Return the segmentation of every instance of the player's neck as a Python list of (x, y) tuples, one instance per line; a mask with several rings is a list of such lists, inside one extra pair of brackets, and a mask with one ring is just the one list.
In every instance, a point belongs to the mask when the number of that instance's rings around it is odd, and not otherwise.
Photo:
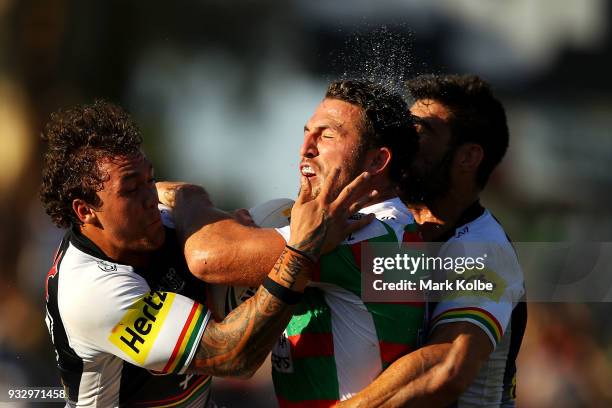
[(91, 241), (108, 257), (118, 263), (135, 267), (144, 267), (148, 266), (150, 259), (150, 254), (146, 252), (136, 252), (126, 250), (115, 245), (104, 236), (99, 229), (91, 226), (86, 225), (80, 228), (80, 232)]
[(372, 205), (383, 202), (390, 199), (397, 197), (397, 193), (392, 183), (387, 180), (382, 180), (374, 183), (373, 188), (378, 192), (375, 197), (374, 197), (365, 205), (367, 206)]
[(439, 237), (448, 232), (449, 230), (457, 227), (457, 223), (466, 209), (479, 199), (479, 191), (476, 189), (451, 189), (445, 196), (426, 204), (422, 204), (410, 205), (409, 208), (419, 226), (422, 236), (425, 241), (434, 241)]

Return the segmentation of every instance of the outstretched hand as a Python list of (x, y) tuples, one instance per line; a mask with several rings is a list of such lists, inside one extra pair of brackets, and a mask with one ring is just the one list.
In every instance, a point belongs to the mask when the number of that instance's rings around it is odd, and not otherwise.
[(334, 248), (350, 234), (362, 228), (368, 224), (375, 218), (372, 213), (353, 222), (349, 222), (349, 217), (361, 209), (377, 195), (377, 191), (371, 189), (371, 175), (365, 171), (336, 194), (338, 188), (340, 169), (336, 168), (324, 181), (320, 192), (317, 197), (312, 198), (312, 187), (307, 177), (302, 176), (300, 193), (292, 209), (291, 216), (291, 237), (288, 245), (306, 254), (313, 260), (317, 260), (326, 249)]

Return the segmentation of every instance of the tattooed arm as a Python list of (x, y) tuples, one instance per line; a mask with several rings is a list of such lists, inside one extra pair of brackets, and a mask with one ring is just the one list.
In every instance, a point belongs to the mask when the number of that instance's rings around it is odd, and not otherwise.
[[(307, 179), (303, 176), (300, 194), (292, 210), (291, 219), (291, 240), (268, 275), (269, 278), (286, 289), (302, 294), (311, 276), (311, 268), (320, 255), (322, 246), (332, 243), (338, 244), (347, 234), (362, 227), (371, 221), (373, 217), (366, 217), (356, 223), (348, 224), (348, 217), (362, 207), (370, 196), (367, 195), (369, 174), (364, 173), (347, 186), (335, 197), (333, 191), (338, 178), (336, 172), (326, 179), (320, 194), (315, 198), (311, 198), (311, 188)], [(201, 339), (199, 347), (190, 367), (192, 371), (219, 376), (235, 376), (250, 377), (262, 363), (291, 317), (292, 307), (261, 286), (253, 297), (236, 308), (221, 322), (210, 321)]]
[[(255, 296), (245, 302), (228, 315), (222, 322), (211, 321), (205, 331), (191, 367), (196, 371), (218, 376), (231, 376), (250, 377), (263, 362), (291, 317), (292, 307), (281, 301), (261, 285)], [(276, 282), (289, 289), (302, 293), (308, 281), (312, 261), (286, 248), (268, 276)]]

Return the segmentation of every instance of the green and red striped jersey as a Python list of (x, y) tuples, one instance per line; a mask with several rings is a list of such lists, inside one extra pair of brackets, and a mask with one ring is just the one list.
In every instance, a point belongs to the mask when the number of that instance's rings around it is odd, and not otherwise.
[[(272, 352), (273, 380), (280, 407), (327, 407), (335, 405), (338, 401), (350, 398), (370, 383), (392, 362), (414, 349), (424, 322), (425, 305), (421, 303), (373, 303), (362, 300), (361, 253), (364, 246), (373, 243), (399, 243), (406, 241), (413, 242), (419, 240), (412, 215), (398, 197), (362, 209), (363, 214), (374, 213), (377, 217), (371, 224), (351, 235), (333, 251), (321, 258), (312, 283), (305, 294), (286, 330)], [(278, 230), (288, 240), (288, 228)]]

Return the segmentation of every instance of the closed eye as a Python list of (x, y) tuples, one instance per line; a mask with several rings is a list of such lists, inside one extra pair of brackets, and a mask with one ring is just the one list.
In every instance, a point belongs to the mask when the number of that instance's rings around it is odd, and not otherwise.
[(412, 115), (412, 120), (413, 118), (415, 129), (416, 127), (417, 132), (423, 132), (429, 130), (429, 131), (433, 130), (433, 129), (430, 123), (429, 123), (425, 120), (417, 116)]
[(416, 125), (415, 123), (415, 128), (417, 135), (421, 136), (423, 135), (425, 131), (425, 127), (422, 124), (418, 123)]

